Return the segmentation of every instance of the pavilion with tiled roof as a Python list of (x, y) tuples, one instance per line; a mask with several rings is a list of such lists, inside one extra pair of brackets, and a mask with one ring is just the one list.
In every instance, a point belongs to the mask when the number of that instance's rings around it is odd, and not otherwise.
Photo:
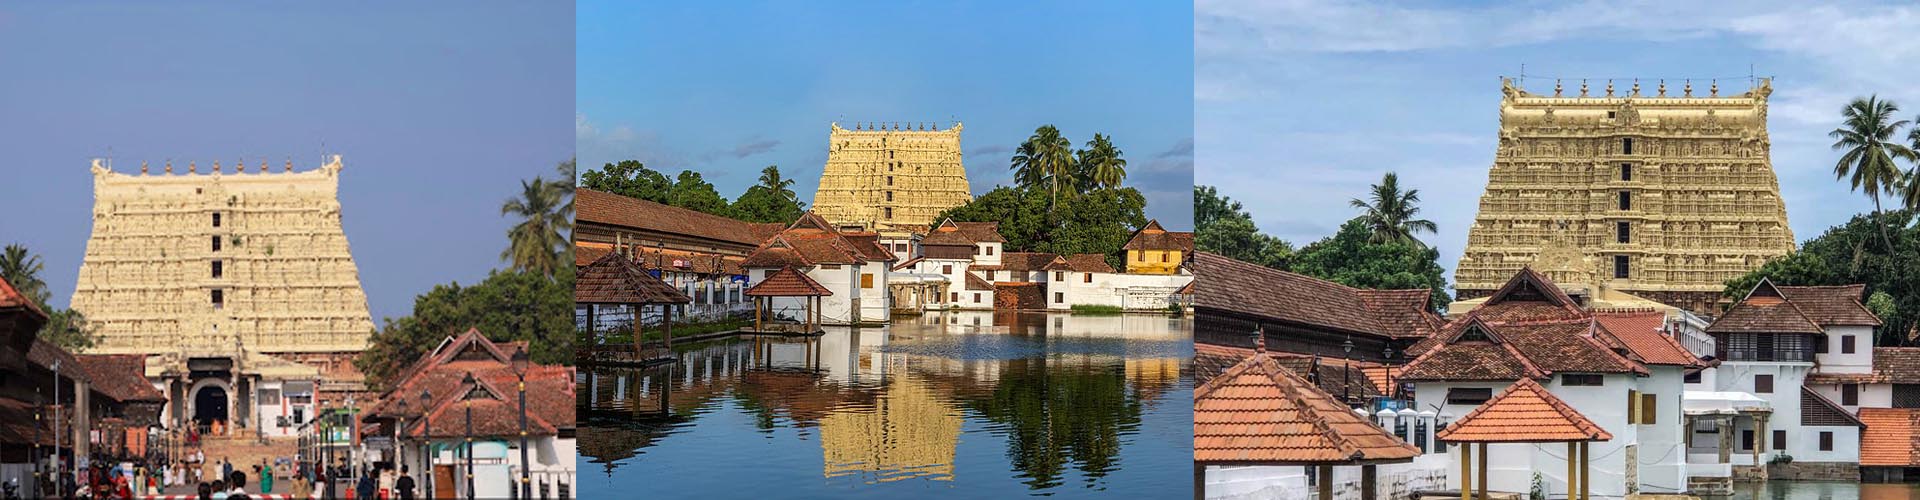
[(778, 325), (766, 323), (763, 314), (771, 308), (771, 297), (799, 297), (805, 299), (805, 317), (800, 321), (798, 333), (811, 334), (821, 333), (819, 327), (818, 304), (821, 297), (833, 295), (831, 290), (791, 266), (787, 266), (775, 271), (760, 282), (747, 289), (743, 294), (754, 299), (754, 332), (760, 333), (779, 332), (788, 332), (787, 328), (769, 328)]
[[(1487, 445), (1493, 443), (1567, 443), (1568, 483), (1579, 485), (1570, 491), (1578, 490), (1580, 500), (1587, 500), (1591, 485), (1588, 476), (1591, 458), (1588, 453), (1588, 442), (1612, 440), (1613, 436), (1542, 386), (1530, 379), (1523, 378), (1436, 434), (1440, 441), (1460, 443), (1461, 498), (1473, 497), (1475, 480), (1473, 469), (1474, 444), (1478, 449), (1478, 499), (1487, 499)], [(1578, 468), (1572, 457), (1578, 456)]]
[(1194, 459), (1196, 470), (1195, 489), (1203, 488), (1205, 466), (1310, 466), (1318, 469), (1318, 499), (1332, 499), (1333, 466), (1362, 466), (1362, 497), (1375, 498), (1375, 464), (1409, 462), (1421, 451), (1399, 439), (1280, 362), (1277, 358), (1265, 355), (1263, 345), (1251, 355), (1194, 389)]
[[(632, 353), (640, 363), (670, 358), (674, 306), (692, 303), (692, 299), (678, 289), (651, 275), (625, 256), (618, 253), (607, 253), (591, 264), (577, 270), (574, 294), (576, 306), (586, 307), (587, 327), (589, 332), (596, 331), (597, 306), (623, 306), (632, 311), (631, 323), (634, 346)], [(664, 348), (649, 355), (643, 333), (644, 310), (647, 306), (661, 306)], [(590, 354), (586, 359), (596, 362), (620, 362), (615, 359), (601, 359)], [(590, 347), (585, 350), (597, 353), (605, 351)]]
[[(1350, 354), (1353, 359), (1379, 362), (1401, 360), (1410, 347), (1438, 331), (1445, 322), (1432, 312), (1429, 289), (1375, 290), (1353, 288), (1338, 283), (1240, 261), (1203, 251), (1192, 257), (1196, 281), (1193, 303), (1199, 319), (1195, 326), (1196, 343), (1249, 347), (1248, 333), (1258, 330), (1269, 332), (1265, 340), (1273, 350), (1337, 357)], [(1350, 352), (1344, 348), (1349, 341), (1354, 347)]]

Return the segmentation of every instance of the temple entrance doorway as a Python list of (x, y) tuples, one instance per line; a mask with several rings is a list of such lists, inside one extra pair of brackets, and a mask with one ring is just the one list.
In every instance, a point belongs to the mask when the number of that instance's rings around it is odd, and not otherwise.
[(212, 385), (207, 385), (196, 390), (193, 396), (194, 406), (193, 420), (196, 426), (204, 429), (210, 426), (216, 420), (227, 420), (228, 414), (229, 396), (224, 388)]

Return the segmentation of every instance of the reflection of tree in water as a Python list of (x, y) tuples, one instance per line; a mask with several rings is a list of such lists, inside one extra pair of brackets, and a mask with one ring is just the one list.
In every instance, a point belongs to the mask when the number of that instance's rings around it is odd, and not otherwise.
[(1122, 435), (1138, 431), (1142, 413), (1141, 394), (1129, 386), (1123, 364), (1090, 364), (1064, 365), (1045, 359), (1007, 360), (991, 393), (963, 396), (962, 403), (988, 419), (1008, 426), (1007, 457), (1029, 488), (1037, 490), (1060, 486), (1065, 469), (1070, 466), (1084, 475), (1090, 488), (1109, 472), (1117, 469)]

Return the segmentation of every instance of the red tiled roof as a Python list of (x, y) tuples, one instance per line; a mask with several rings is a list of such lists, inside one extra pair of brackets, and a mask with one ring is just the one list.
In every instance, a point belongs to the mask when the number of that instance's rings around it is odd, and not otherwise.
[(1767, 279), (1763, 278), (1749, 294), (1706, 328), (1707, 333), (1808, 333), (1817, 334), (1825, 332), (1792, 301), (1786, 299), (1783, 293)]
[(1058, 256), (1046, 266), (1045, 270), (1052, 271), (1059, 270), (1076, 272), (1111, 273), (1116, 271), (1105, 261), (1105, 256), (1098, 254), (1075, 254), (1064, 256)]
[(1531, 379), (1521, 378), (1501, 393), (1439, 432), (1436, 437), (1444, 441), (1460, 443), (1530, 443), (1584, 441), (1607, 441), (1613, 439), (1609, 433)]
[(664, 233), (686, 235), (749, 246), (759, 245), (765, 237), (778, 229), (778, 224), (757, 224), (706, 213), (589, 189), (581, 188), (575, 191), (576, 222), (598, 223)]
[(958, 222), (948, 218), (928, 231), (921, 241), (922, 245), (972, 246), (981, 243), (1002, 243), (1006, 241), (998, 232), (998, 222)]
[(1190, 253), (1194, 250), (1194, 232), (1174, 232), (1165, 230), (1156, 220), (1150, 220), (1146, 225), (1136, 230), (1123, 246), (1123, 250), (1177, 250)]
[(705, 253), (656, 248), (637, 248), (635, 262), (643, 270), (657, 270), (710, 275), (735, 275), (746, 274), (740, 264), (743, 258), (710, 253)]
[[(0, 279), (0, 343), (4, 343), (14, 353), (27, 347), (29, 339), (36, 338), (38, 332), (49, 320), (48, 316), (29, 298), (25, 296), (4, 279)], [(17, 363), (18, 358), (16, 353), (5, 356), (8, 364)]]
[[(414, 364), (364, 415), (364, 421), (373, 422), (405, 417), (407, 422), (406, 436), (418, 437), (424, 429), (419, 417), (424, 413), (431, 419), (435, 438), (458, 438), (465, 432), (467, 396), (471, 393), (475, 436), (517, 436), (519, 432), (519, 409), (516, 377), (508, 361), (510, 354), (501, 348), (512, 344), (491, 342), (475, 329), (445, 342), (424, 359)], [(526, 377), (529, 432), (534, 435), (550, 435), (575, 426), (574, 367), (552, 365), (532, 365)], [(433, 407), (423, 412), (419, 398), (422, 391), (431, 391)], [(476, 378), (476, 385), (464, 385), (463, 380), (469, 372)], [(407, 408), (403, 413), (397, 402), (406, 399)], [(483, 392), (473, 393), (476, 386)]]
[[(1357, 399), (1363, 399), (1381, 395), (1385, 387), (1385, 381), (1376, 379), (1375, 372), (1385, 366), (1375, 363), (1329, 358), (1320, 358), (1310, 355), (1272, 351), (1266, 351), (1265, 355), (1274, 358), (1285, 367), (1317, 383), (1319, 388), (1333, 395), (1342, 395)], [(1195, 343), (1194, 372), (1195, 381), (1202, 382), (1208, 381), (1255, 354), (1256, 349), (1200, 343)]]
[(1807, 386), (1801, 386), (1801, 426), (1850, 426), (1865, 427), (1864, 423), (1838, 404), (1825, 397), (1820, 395)]
[(38, 316), (43, 324), (47, 316), (34, 301), (25, 296), (10, 283), (0, 278), (0, 315), (13, 310), (23, 310), (30, 314)]
[(998, 222), (956, 222), (962, 232), (966, 234), (976, 243), (1006, 243), (1005, 239), (998, 231)]
[(649, 274), (631, 261), (616, 253), (607, 253), (593, 263), (576, 271), (575, 303), (614, 304), (683, 304), (691, 302), (691, 298), (672, 286)]
[[(1332, 330), (1391, 338), (1416, 338), (1431, 333), (1420, 325), (1438, 323), (1409, 319), (1432, 314), (1423, 310), (1425, 301), (1411, 301), (1412, 292), (1388, 291), (1365, 292), (1333, 282), (1238, 261), (1215, 254), (1200, 252), (1193, 258), (1197, 285), (1195, 300), (1197, 306)], [(1410, 288), (1425, 297), (1431, 290)]]
[(1419, 450), (1392, 436), (1269, 356), (1252, 356), (1194, 390), (1194, 459), (1196, 463), (1290, 465), (1404, 462), (1420, 454)]
[(611, 245), (607, 245), (584, 242), (575, 242), (574, 252), (575, 262), (576, 267), (584, 267), (592, 263), (608, 253), (612, 253)]
[(1486, 321), (1496, 323), (1519, 321), (1563, 320), (1589, 317), (1588, 313), (1582, 309), (1554, 283), (1550, 279), (1528, 267), (1524, 267), (1474, 310)]
[(44, 340), (36, 338), (27, 354), (27, 362), (44, 369), (51, 370), (52, 364), (57, 360), (61, 365), (60, 375), (92, 385), (93, 381), (74, 355), (68, 351), (56, 345)]
[(1778, 286), (1778, 290), (1810, 319), (1821, 326), (1881, 326), (1881, 321), (1868, 310), (1860, 301), (1865, 289), (1863, 284), (1839, 286)]
[[(1493, 327), (1471, 315), (1449, 326), (1444, 339), (1439, 334), (1429, 339), (1435, 342), (1434, 348), (1428, 348), (1403, 367), (1399, 378), (1410, 381), (1419, 380), (1458, 380), (1501, 381), (1528, 378), (1546, 378), (1548, 373), (1536, 366), (1516, 348), (1506, 342)], [(1479, 329), (1489, 340), (1458, 340), (1471, 329)]]
[(1860, 437), (1859, 466), (1872, 466), (1920, 467), (1920, 409), (1892, 408), (1861, 408), (1858, 417), (1866, 426)]
[(145, 377), (145, 367), (146, 355), (138, 354), (124, 355), (76, 355), (78, 362), (85, 370), (95, 389), (115, 400), (122, 402), (142, 402), (151, 403), (166, 402), (166, 397), (153, 387)]
[(747, 289), (743, 294), (750, 296), (788, 297), (803, 296), (830, 296), (834, 294), (830, 290), (805, 274), (791, 267), (785, 267), (774, 272), (759, 283)]
[[(51, 414), (41, 419), (35, 420), (36, 407), (33, 403), (10, 398), (0, 398), (0, 444), (11, 445), (29, 445), (33, 444), (52, 445), (54, 435)], [(36, 432), (36, 422), (39, 428)]]
[(1632, 312), (1605, 312), (1594, 315), (1601, 329), (1595, 334), (1606, 340), (1616, 341), (1619, 347), (1626, 349), (1635, 360), (1647, 364), (1689, 366), (1699, 366), (1699, 359), (1672, 337), (1662, 332), (1665, 316), (1661, 312), (1649, 310)]
[(1873, 354), (1873, 364), (1875, 372), (1882, 375), (1884, 383), (1909, 384), (1920, 384), (1920, 347), (1875, 347)]
[(1004, 252), (1002, 256), (1002, 264), (997, 266), (991, 265), (971, 265), (968, 270), (1008, 270), (1016, 272), (1027, 272), (1044, 270), (1057, 256), (1056, 254), (1035, 252)]
[(878, 243), (878, 235), (873, 233), (842, 233), (810, 210), (785, 229), (771, 237), (744, 260), (741, 265), (745, 268), (796, 267), (810, 267), (821, 264), (859, 264), (867, 262), (889, 262), (895, 259), (892, 253)]

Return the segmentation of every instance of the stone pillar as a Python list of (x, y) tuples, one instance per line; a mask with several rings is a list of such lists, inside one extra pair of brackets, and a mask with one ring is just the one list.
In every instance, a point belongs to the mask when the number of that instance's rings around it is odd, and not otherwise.
[(1726, 464), (1730, 462), (1730, 457), (1733, 446), (1733, 416), (1716, 416), (1715, 421), (1719, 429), (1718, 444), (1718, 463)]

